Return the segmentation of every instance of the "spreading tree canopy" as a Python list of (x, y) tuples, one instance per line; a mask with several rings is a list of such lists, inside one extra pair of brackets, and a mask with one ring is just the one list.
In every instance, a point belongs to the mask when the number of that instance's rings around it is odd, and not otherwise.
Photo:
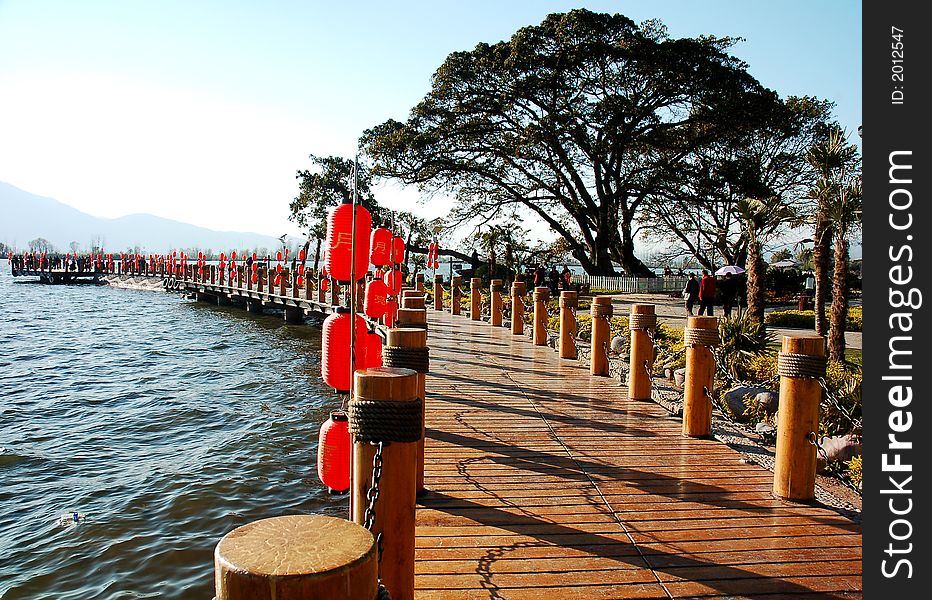
[(639, 26), (623, 15), (600, 14), (581, 9), (549, 16), (539, 25), (522, 28), (506, 41), (451, 54), (433, 76), (431, 92), (412, 110), (406, 123), (390, 120), (365, 131), (361, 140), (377, 174), (420, 186), (424, 190), (454, 193), (459, 202), (452, 219), (466, 221), (480, 215), (488, 219), (512, 213), (516, 207), (535, 213), (566, 241), (571, 253), (589, 274), (613, 274), (616, 262), (629, 274), (649, 275), (649, 270), (634, 254), (635, 222), (647, 202), (695, 152), (765, 124), (781, 103), (746, 72), (746, 64), (724, 52), (733, 41), (725, 38), (670, 39), (656, 21)]

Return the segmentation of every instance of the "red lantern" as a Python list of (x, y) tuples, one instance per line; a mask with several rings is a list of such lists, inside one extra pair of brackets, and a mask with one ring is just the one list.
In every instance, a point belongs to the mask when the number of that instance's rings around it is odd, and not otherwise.
[(355, 206), (355, 242), (356, 246), (355, 255), (355, 265), (352, 265), (353, 247), (353, 206), (349, 204), (342, 204), (331, 211), (328, 217), (328, 223), (326, 241), (327, 250), (325, 261), (326, 268), (336, 281), (351, 282), (351, 273), (354, 269), (357, 279), (361, 278), (366, 272), (369, 259), (369, 231), (371, 227), (371, 216), (368, 210), (361, 206)]
[(391, 263), (392, 236), (391, 231), (382, 227), (380, 227), (373, 230), (370, 236), (370, 263), (376, 266), (386, 265)]
[(400, 292), (403, 284), (403, 276), (400, 270), (391, 270), (386, 272), (383, 279), (388, 288), (388, 294), (397, 296)]
[(386, 310), (384, 316), (384, 322), (385, 326), (390, 328), (394, 326), (394, 321), (397, 314), (398, 303), (394, 300), (390, 300), (386, 302)]
[(304, 250), (302, 248), (299, 252), (298, 260), (302, 262), (303, 263), (304, 262), (306, 258), (306, 254)]
[(377, 320), (385, 314), (387, 297), (389, 289), (387, 285), (381, 280), (372, 280), (366, 284), (364, 299), (364, 311), (366, 315)]
[(274, 279), (274, 284), (275, 286), (279, 286), (281, 282), (281, 275), (276, 275)]
[(296, 282), (298, 288), (303, 287), (304, 283), (304, 279), (302, 275), (298, 275)]
[(258, 279), (258, 277), (256, 273), (255, 272), (251, 275), (251, 279), (252, 283), (257, 283)]
[[(342, 393), (347, 393), (350, 388), (350, 339), (351, 317), (349, 310), (341, 307), (334, 313), (328, 316), (324, 321), (322, 331), (322, 348), (321, 352), (322, 368), (322, 375), (326, 384)], [(355, 335), (356, 339), (355, 364), (357, 368), (364, 368), (366, 364), (365, 359), (365, 352), (366, 348), (365, 339), (367, 332), (366, 322), (361, 316), (356, 315)]]
[(282, 252), (280, 251), (278, 251), (276, 255), (276, 259), (277, 261), (281, 261), (282, 259)]
[(373, 332), (368, 332), (366, 339), (366, 352), (367, 368), (377, 368), (382, 367), (382, 340), (380, 336)]
[(405, 247), (404, 241), (400, 236), (395, 236), (392, 242), (392, 262), (395, 264), (400, 264), (404, 261)]
[(328, 280), (326, 279), (321, 279), (320, 282), (320, 290), (326, 292), (328, 289)]
[(257, 253), (253, 251), (252, 256), (253, 261), (256, 261), (257, 259)]
[(348, 418), (346, 413), (342, 411), (334, 411), (326, 422), (321, 426), (319, 434), (318, 457), (317, 465), (319, 477), (322, 483), (328, 487), (331, 493), (337, 492), (341, 493), (347, 491), (350, 485), (350, 465), (351, 441), (348, 426)]
[(304, 264), (300, 264), (298, 267), (298, 271), (299, 275), (304, 275), (305, 270), (305, 266)]

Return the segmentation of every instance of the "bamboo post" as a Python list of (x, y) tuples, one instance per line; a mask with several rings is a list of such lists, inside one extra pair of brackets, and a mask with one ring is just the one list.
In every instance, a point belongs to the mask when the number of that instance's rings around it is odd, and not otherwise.
[(480, 290), (482, 283), (481, 278), (471, 278), (471, 290), (470, 317), (472, 321), (477, 321), (481, 320), (481, 295)]
[(773, 491), (776, 496), (790, 500), (810, 500), (814, 497), (817, 450), (817, 438), (820, 400), (822, 392), (820, 379), (825, 373), (825, 340), (819, 336), (783, 336), (782, 349), (778, 356), (778, 373), (780, 377), (780, 387)]
[(576, 291), (562, 291), (560, 297), (560, 324), (559, 353), (561, 358), (576, 359), (577, 355), (576, 339), (577, 329), (576, 312), (578, 305), (578, 296)]
[(434, 311), (443, 311), (443, 275), (437, 274), (434, 278), (433, 294), (434, 296)]
[(424, 415), (426, 407), (423, 403), (426, 397), (426, 374), (428, 370), (426, 364), (418, 364), (417, 360), (412, 360), (405, 354), (406, 350), (397, 349), (416, 349), (427, 358), (427, 334), (426, 330), (396, 323), (399, 327), (388, 330), (385, 349), (383, 347), (383, 363), (384, 367), (408, 368), (417, 372), (417, 396), (422, 399), (422, 414), (421, 419), (422, 431), (421, 438), (417, 444), (416, 477), (416, 494), (419, 495), (426, 491), (424, 484), (424, 461), (425, 453), (424, 424), (425, 420)]
[(321, 515), (287, 515), (255, 521), (239, 527), (225, 535), (217, 545), (214, 554), (215, 600), (254, 600), (258, 599), (299, 600), (314, 598), (338, 600), (375, 599), (378, 589), (378, 555), (373, 535), (360, 525), (343, 519)]
[(418, 273), (415, 277), (415, 289), (419, 292), (425, 292), (424, 280), (425, 282), (425, 277), (423, 273)]
[(610, 331), (609, 320), (613, 314), (612, 298), (608, 296), (598, 296), (593, 298), (591, 306), (591, 344), (590, 375), (595, 376), (604, 376), (609, 375), (608, 348)]
[(490, 283), (490, 325), (498, 327), (502, 326), (502, 311), (503, 305), (502, 300), (503, 280), (499, 279), (493, 279)]
[(461, 315), (462, 280), (462, 276), (453, 276), (451, 280), (451, 315)]
[(548, 339), (546, 326), (548, 320), (547, 303), (549, 299), (549, 288), (543, 287), (536, 287), (533, 294), (534, 306), (534, 313), (533, 344), (540, 346), (547, 345)]
[[(381, 578), (394, 600), (411, 600), (414, 596), (415, 529), (417, 436), (378, 434), (370, 432), (367, 422), (370, 418), (377, 422), (376, 431), (399, 430), (409, 433), (421, 425), (412, 419), (398, 416), (403, 410), (402, 404), (417, 401), (418, 385), (417, 373), (413, 370), (382, 367), (355, 371), (355, 397), (349, 402), (350, 428), (353, 434), (352, 475), (352, 516), (356, 523), (365, 524), (368, 502), (368, 492), (372, 484), (373, 461), (378, 447), (371, 442), (391, 442), (384, 445), (381, 454), (381, 476), (379, 484), (379, 499), (375, 506), (376, 514), (372, 530), (373, 535), (382, 534), (384, 546), (381, 568)], [(397, 411), (389, 416), (382, 411), (375, 417), (362, 418), (367, 413), (359, 408), (370, 403)]]
[(653, 364), (653, 345), (652, 336), (656, 326), (655, 306), (651, 304), (633, 304), (630, 310), (629, 319), (630, 341), (630, 355), (628, 397), (632, 400), (650, 400), (652, 384), (651, 377), (651, 371)]
[(526, 284), (522, 281), (513, 281), (511, 288), (511, 298), (512, 302), (511, 319), (511, 330), (514, 335), (523, 335), (524, 331), (524, 305), (523, 298), (526, 294)]
[(711, 435), (712, 411), (711, 393), (714, 385), (715, 359), (712, 350), (718, 343), (718, 319), (713, 316), (688, 316), (684, 335), (684, 344), (686, 348), (686, 365), (683, 413), (683, 435), (690, 437), (707, 437)]

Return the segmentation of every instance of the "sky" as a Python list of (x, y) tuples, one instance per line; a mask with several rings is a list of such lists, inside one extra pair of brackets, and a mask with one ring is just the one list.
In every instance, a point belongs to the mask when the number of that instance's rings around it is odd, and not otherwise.
[[(565, 2), (541, 0), (406, 1), (379, 2), (190, 0), (0, 0), (0, 180), (35, 194), (52, 197), (92, 215), (110, 218), (143, 212), (219, 230), (302, 235), (288, 219), (288, 204), (298, 192), (295, 171), (311, 167), (308, 154), (353, 157), (361, 132), (390, 118), (404, 120), (412, 107), (429, 91), (431, 75), (449, 53), (507, 39), (520, 27), (540, 23), (547, 14), (583, 7), (596, 11), (622, 13), (637, 22), (659, 17), (674, 38), (711, 34), (743, 37), (730, 52), (749, 64), (749, 73), (780, 95), (813, 95), (836, 102), (835, 117), (852, 135), (861, 123), (861, 2), (835, 0), (762, 2), (683, 0)], [(380, 204), (432, 218), (442, 216), (450, 206), (441, 200), (419, 205), (417, 191), (387, 183), (376, 190)]]

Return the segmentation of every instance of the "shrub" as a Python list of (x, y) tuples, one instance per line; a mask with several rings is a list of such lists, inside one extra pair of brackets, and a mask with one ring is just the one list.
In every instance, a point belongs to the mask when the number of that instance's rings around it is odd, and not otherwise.
[(851, 459), (847, 464), (847, 476), (854, 485), (860, 489), (862, 481), (862, 456), (858, 456)]
[[(813, 310), (784, 310), (768, 312), (765, 316), (765, 323), (777, 327), (806, 328), (811, 329), (815, 327), (815, 314)], [(853, 306), (848, 308), (848, 313), (846, 321), (846, 331), (862, 331), (862, 306)]]
[(749, 375), (748, 367), (753, 359), (774, 353), (771, 346), (774, 342), (774, 336), (761, 324), (748, 318), (747, 313), (743, 313), (735, 317), (724, 317), (719, 322), (719, 333), (721, 341), (716, 353), (716, 359), (720, 372), (726, 375), (729, 382), (745, 380)]

